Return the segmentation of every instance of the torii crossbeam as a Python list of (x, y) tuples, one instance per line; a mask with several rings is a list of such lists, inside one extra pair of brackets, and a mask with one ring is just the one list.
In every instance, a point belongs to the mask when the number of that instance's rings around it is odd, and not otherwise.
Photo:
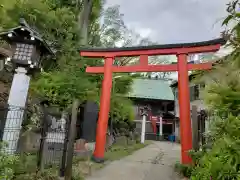
[[(194, 64), (188, 64), (187, 59), (187, 55), (190, 54), (208, 52), (215, 52), (219, 50), (221, 46), (225, 44), (225, 40), (221, 38), (208, 41), (193, 43), (175, 44), (159, 45), (135, 47), (115, 48), (105, 48), (107, 49), (92, 48), (80, 49), (80, 56), (104, 58), (104, 67), (87, 67), (86, 72), (89, 73), (104, 73), (104, 78), (102, 84), (102, 88), (100, 104), (100, 109), (97, 129), (95, 150), (93, 157), (96, 162), (103, 162), (104, 158), (107, 128), (108, 124), (108, 115), (110, 108), (110, 103), (112, 84), (112, 73), (117, 72), (159, 72), (178, 71), (179, 104), (181, 141), (181, 147), (182, 163), (187, 164), (191, 163), (191, 159), (188, 154), (188, 151), (192, 149), (192, 132), (191, 128), (190, 105), (189, 84), (188, 71), (195, 70), (204, 70), (211, 69), (212, 65), (211, 63)], [(176, 55), (178, 60), (177, 64), (161, 65), (148, 65), (148, 56), (152, 56), (154, 55)], [(127, 66), (113, 66), (114, 57), (128, 57), (130, 56), (140, 56), (140, 61), (139, 65)]]

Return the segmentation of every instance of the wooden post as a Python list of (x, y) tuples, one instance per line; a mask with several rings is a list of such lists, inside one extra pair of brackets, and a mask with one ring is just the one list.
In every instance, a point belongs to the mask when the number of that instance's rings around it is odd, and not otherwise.
[(72, 165), (74, 150), (74, 144), (76, 133), (76, 129), (77, 117), (79, 106), (80, 104), (78, 100), (75, 100), (73, 103), (72, 109), (71, 120), (69, 136), (69, 140), (67, 154), (66, 165), (65, 176), (65, 180), (71, 180), (72, 178)]
[(197, 106), (193, 105), (192, 108), (191, 114), (192, 120), (192, 131), (193, 135), (192, 133), (193, 137), (193, 148), (195, 151), (199, 150), (199, 140), (198, 133), (199, 135), (198, 128), (198, 119)]

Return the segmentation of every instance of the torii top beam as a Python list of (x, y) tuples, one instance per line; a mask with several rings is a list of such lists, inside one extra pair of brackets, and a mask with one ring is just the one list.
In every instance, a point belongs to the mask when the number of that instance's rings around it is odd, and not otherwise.
[[(113, 48), (83, 48), (79, 51), (81, 56), (92, 57), (97, 57), (108, 58), (136, 56), (140, 56), (140, 64), (132, 66), (112, 66), (112, 72), (165, 72), (178, 71), (177, 64), (159, 65), (148, 65), (148, 56), (155, 55), (170, 55), (187, 54), (194, 53), (211, 52), (215, 52), (219, 50), (221, 46), (225, 44), (225, 40), (222, 38), (218, 38), (220, 39), (216, 39), (208, 41), (191, 43), (175, 44), (158, 45), (146, 46), (133, 47)], [(188, 64), (188, 70), (202, 70), (211, 69), (212, 65), (211, 63), (203, 63), (201, 64)], [(87, 67), (86, 72), (89, 73), (104, 73), (104, 67)]]
[(207, 41), (190, 43), (170, 44), (160, 45), (142, 46), (134, 47), (112, 48), (81, 48), (80, 50), (80, 54), (81, 56), (92, 57), (116, 57), (129, 56), (150, 55), (148, 56), (155, 55), (165, 55), (184, 54), (195, 53), (210, 52), (214, 52), (219, 50), (221, 45), (223, 45), (227, 42), (222, 38), (221, 38), (216, 39)]

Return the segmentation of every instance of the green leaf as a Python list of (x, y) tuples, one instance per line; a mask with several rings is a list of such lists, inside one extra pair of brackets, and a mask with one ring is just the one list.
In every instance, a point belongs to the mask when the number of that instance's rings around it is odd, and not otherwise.
[(226, 17), (222, 24), (223, 25), (228, 25), (229, 22), (231, 22), (229, 21), (233, 19), (233, 15), (228, 15), (227, 18)]

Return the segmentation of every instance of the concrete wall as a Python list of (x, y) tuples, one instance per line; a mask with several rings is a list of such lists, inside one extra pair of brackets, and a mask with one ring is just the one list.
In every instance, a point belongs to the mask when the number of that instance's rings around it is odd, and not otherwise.
[[(206, 109), (206, 105), (205, 107), (203, 100), (195, 100), (191, 102), (190, 103), (190, 110), (194, 104), (195, 105), (196, 105), (198, 109), (198, 111)], [(178, 117), (179, 117), (179, 104), (177, 99), (175, 102), (175, 116)]]
[[(144, 132), (149, 133), (153, 133), (153, 130), (152, 125), (150, 121), (147, 121), (146, 124), (146, 131)], [(139, 133), (141, 133), (142, 121), (143, 120), (135, 120), (136, 124), (136, 131)]]
[[(205, 74), (207, 75), (201, 77), (200, 80), (198, 77), (199, 81), (206, 83), (205, 84), (205, 85), (212, 84), (214, 79), (219, 79), (219, 77), (220, 77), (218, 72), (213, 71), (208, 74)], [(199, 110), (207, 109), (207, 106), (204, 104), (203, 99), (203, 94), (202, 96), (201, 91), (204, 89), (200, 89), (200, 99), (198, 100), (191, 101), (190, 103), (191, 107), (192, 105), (196, 105), (198, 107), (198, 111)], [(179, 106), (178, 99), (176, 99), (176, 93), (177, 87), (176, 87), (172, 89), (174, 90), (173, 91), (175, 96), (175, 111), (176, 117), (179, 117)], [(195, 84), (194, 82), (190, 82), (189, 85), (189, 87), (196, 85)]]
[[(204, 103), (203, 99), (201, 98), (203, 98), (201, 93), (202, 89), (200, 89), (200, 96), (199, 94), (200, 99), (196, 100), (190, 101), (190, 109), (191, 109), (193, 105), (197, 106), (198, 111), (207, 109), (207, 107)], [(174, 89), (175, 99), (175, 116), (179, 118), (179, 103), (177, 98), (176, 97), (176, 89)], [(175, 131), (176, 139), (179, 139), (180, 141), (180, 123), (176, 123), (175, 127)], [(211, 79), (206, 77), (204, 79), (205, 84), (207, 84), (212, 83)], [(207, 121), (205, 121), (205, 130), (207, 131), (209, 128), (209, 122)], [(217, 77), (217, 74), (212, 74), (211, 78), (213, 76)], [(196, 84), (190, 83), (190, 86), (189, 87), (193, 86)]]
[[(198, 111), (205, 109), (206, 107), (203, 102), (203, 100), (195, 100), (191, 102), (190, 103), (190, 109), (192, 109), (192, 106), (195, 105), (197, 106)], [(177, 121), (177, 123), (175, 123), (175, 135), (177, 140), (180, 140), (180, 121)], [(176, 109), (175, 108), (176, 117), (180, 118), (179, 117), (179, 106), (178, 102), (179, 101), (175, 102), (175, 107)], [(206, 125), (207, 127), (207, 124)]]
[(175, 135), (177, 143), (179, 140), (180, 142), (180, 128), (179, 121), (176, 121), (175, 126)]
[[(199, 111), (205, 109), (206, 109), (206, 105), (204, 105), (204, 102), (201, 98), (201, 94), (200, 95), (200, 99), (196, 100), (190, 101), (190, 108), (194, 105), (196, 105)], [(174, 101), (175, 105), (175, 110), (174, 108), (175, 112), (175, 116), (178, 117), (179, 117), (179, 102), (177, 98), (176, 99), (176, 94), (177, 88), (175, 88), (174, 91), (175, 99), (175, 103)], [(191, 82), (189, 87), (193, 87), (195, 84), (192, 83)], [(200, 91), (201, 92), (201, 88)]]
[[(203, 110), (207, 108), (205, 104), (204, 105), (204, 101), (201, 98), (201, 94), (199, 95), (200, 99), (196, 100), (194, 100), (190, 101), (190, 110), (191, 110), (193, 105), (197, 106), (198, 111)], [(179, 102), (177, 98), (176, 99), (176, 94), (177, 88), (174, 88), (175, 102), (175, 115), (178, 119), (179, 117)], [(180, 123), (178, 120), (178, 123), (175, 123), (175, 133), (176, 139), (180, 141), (181, 137), (180, 139)], [(189, 87), (193, 87), (195, 85), (194, 83), (190, 83)], [(203, 89), (200, 89), (200, 93), (201, 91)]]

